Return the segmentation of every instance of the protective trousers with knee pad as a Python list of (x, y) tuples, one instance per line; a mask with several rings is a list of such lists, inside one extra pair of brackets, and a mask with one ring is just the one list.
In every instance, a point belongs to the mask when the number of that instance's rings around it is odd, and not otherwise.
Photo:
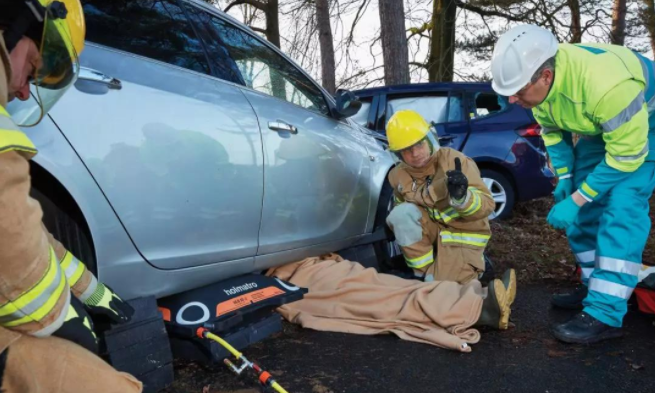
[[(394, 233), (398, 244), (401, 248), (407, 264), (414, 271), (417, 276), (425, 277), (425, 281), (453, 281), (464, 283), (477, 278), (480, 273), (484, 271), (483, 251), (486, 244), (486, 239), (482, 240), (482, 244), (465, 244), (463, 238), (469, 239), (431, 219), (427, 210), (412, 203), (405, 202), (396, 206), (388, 216), (387, 223)], [(435, 243), (437, 247), (437, 264), (434, 253)]]

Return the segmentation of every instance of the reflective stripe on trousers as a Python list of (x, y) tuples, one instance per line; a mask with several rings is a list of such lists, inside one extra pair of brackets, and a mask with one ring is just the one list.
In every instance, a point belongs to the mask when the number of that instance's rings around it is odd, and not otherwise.
[(576, 260), (581, 269), (581, 279), (584, 285), (588, 285), (589, 278), (594, 270), (595, 262), (595, 254), (596, 250), (591, 250), (586, 252), (576, 253), (575, 256)]

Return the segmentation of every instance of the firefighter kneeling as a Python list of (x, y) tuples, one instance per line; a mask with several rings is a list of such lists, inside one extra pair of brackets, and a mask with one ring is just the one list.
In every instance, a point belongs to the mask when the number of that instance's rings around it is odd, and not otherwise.
[[(483, 253), (490, 236), (488, 216), (494, 209), (495, 204), (488, 189), (484, 184), (474, 161), (454, 149), (440, 148), (434, 130), (418, 113), (407, 109), (394, 113), (387, 125), (389, 148), (401, 162), (389, 173), (389, 181), (394, 190), (395, 206), (387, 219), (387, 223), (394, 233), (398, 244), (401, 246), (407, 265), (414, 270), (415, 275), (427, 281), (453, 281), (464, 284), (479, 277), (485, 269)], [(437, 251), (435, 264), (434, 246), (436, 242)]]

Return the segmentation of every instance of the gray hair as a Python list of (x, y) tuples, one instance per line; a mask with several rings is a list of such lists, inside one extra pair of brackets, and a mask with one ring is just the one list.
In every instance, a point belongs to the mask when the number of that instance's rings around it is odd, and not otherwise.
[(555, 56), (553, 56), (545, 61), (535, 72), (532, 76), (530, 82), (531, 83), (536, 83), (537, 81), (545, 70), (550, 70), (553, 74), (555, 71), (555, 67), (556, 63)]

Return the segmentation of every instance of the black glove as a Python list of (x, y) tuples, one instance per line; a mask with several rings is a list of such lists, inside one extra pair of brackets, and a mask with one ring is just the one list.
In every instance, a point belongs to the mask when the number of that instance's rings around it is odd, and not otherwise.
[(113, 323), (122, 323), (129, 322), (135, 310), (129, 304), (125, 302), (108, 287), (102, 283), (98, 282), (96, 290), (85, 302), (85, 306), (89, 313), (95, 316), (99, 315), (108, 317)]
[(71, 341), (98, 355), (98, 342), (96, 334), (94, 332), (94, 326), (81, 301), (71, 294), (71, 300), (64, 323), (58, 330), (53, 333), (54, 336)]
[(455, 158), (455, 170), (450, 170), (446, 172), (447, 178), (447, 188), (451, 199), (457, 201), (461, 201), (466, 195), (468, 187), (468, 179), (461, 170), (461, 163), (459, 158)]

